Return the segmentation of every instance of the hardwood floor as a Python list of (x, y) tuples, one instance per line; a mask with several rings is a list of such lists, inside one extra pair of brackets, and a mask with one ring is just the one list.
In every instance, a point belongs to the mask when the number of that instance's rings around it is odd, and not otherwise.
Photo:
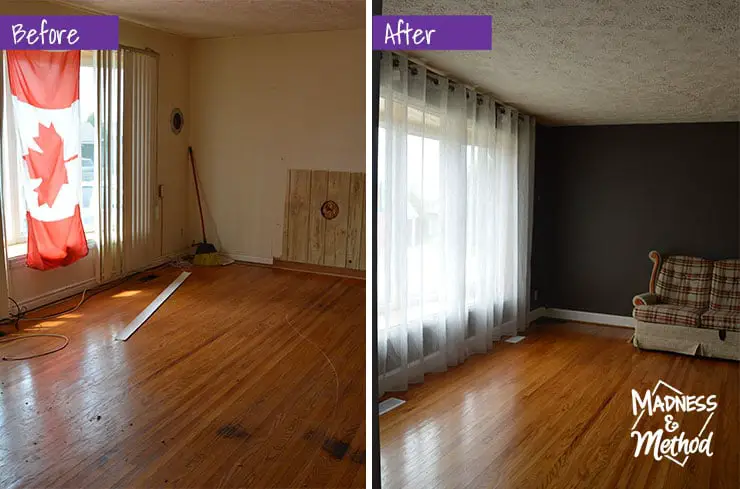
[[(196, 268), (175, 293), (126, 343), (113, 337), (181, 272), (171, 267), (156, 271), (157, 278), (144, 282), (135, 279), (90, 299), (76, 312), (25, 330), (68, 334), (71, 344), (58, 353), (26, 361), (0, 363), (0, 488), (217, 487), (365, 487), (365, 281), (234, 264), (228, 267)], [(0, 348), (8, 356), (43, 348), (59, 340), (28, 340)], [(54, 307), (64, 310), (74, 300)]]
[[(445, 373), (426, 376), (426, 382), (394, 396), (406, 399), (407, 403), (380, 418), (382, 489), (405, 488), (584, 488), (593, 489), (688, 488), (737, 489), (740, 485), (740, 363), (693, 358), (669, 353), (638, 351), (629, 342), (631, 330), (573, 324), (536, 326), (521, 344), (497, 343), (492, 353), (472, 358)], [(702, 454), (691, 455), (684, 467), (665, 459), (658, 461), (644, 455), (634, 458), (636, 440), (629, 435), (636, 418), (632, 413), (631, 388), (643, 393), (654, 387), (659, 378), (688, 395), (717, 395), (718, 407), (706, 428), (713, 433), (712, 458)], [(675, 418), (688, 437), (696, 436), (706, 419), (706, 414), (689, 413)], [(659, 412), (641, 421), (643, 429), (659, 429), (665, 424)]]

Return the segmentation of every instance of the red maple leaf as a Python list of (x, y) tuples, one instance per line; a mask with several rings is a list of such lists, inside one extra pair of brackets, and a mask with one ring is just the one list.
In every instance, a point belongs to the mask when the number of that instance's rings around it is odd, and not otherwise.
[(69, 183), (65, 163), (72, 160), (79, 155), (75, 155), (64, 161), (64, 142), (55, 129), (52, 122), (48, 128), (39, 122), (39, 136), (34, 139), (42, 152), (29, 148), (29, 154), (23, 157), (27, 164), (30, 178), (41, 178), (41, 183), (35, 190), (38, 194), (38, 206), (42, 206), (45, 202), (51, 208), (58, 195), (62, 185)]

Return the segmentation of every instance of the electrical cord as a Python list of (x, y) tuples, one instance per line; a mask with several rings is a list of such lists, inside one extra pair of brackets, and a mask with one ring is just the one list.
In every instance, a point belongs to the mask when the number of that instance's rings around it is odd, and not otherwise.
[(35, 354), (14, 357), (4, 356), (0, 357), (4, 361), (12, 361), (25, 360), (39, 357), (54, 353), (63, 349), (68, 345), (70, 341), (68, 337), (60, 334), (44, 333), (20, 335), (14, 335), (4, 338), (0, 338), (0, 343), (7, 343), (31, 338), (44, 337), (49, 337), (60, 338), (64, 340), (63, 344), (50, 350)]
[(185, 270), (189, 270), (189, 269), (193, 268), (193, 264), (189, 261), (183, 258), (176, 258), (169, 262), (170, 266), (174, 268)]
[[(86, 296), (89, 290), (90, 289), (83, 289), (80, 301), (74, 306), (70, 309), (49, 315), (44, 316), (26, 317), (25, 312), (17, 316), (18, 321), (41, 321), (53, 319), (57, 318), (63, 315), (71, 313), (77, 310), (88, 298), (96, 294), (93, 294)], [(16, 301), (12, 301), (17, 305)], [(99, 291), (102, 292), (103, 290)]]

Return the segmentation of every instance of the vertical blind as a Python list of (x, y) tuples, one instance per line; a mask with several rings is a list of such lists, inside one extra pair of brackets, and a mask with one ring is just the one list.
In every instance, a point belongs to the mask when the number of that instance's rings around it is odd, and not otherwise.
[(122, 47), (124, 101), (123, 102), (123, 152), (124, 172), (123, 176), (124, 196), (124, 272), (131, 272), (147, 267), (158, 257), (159, 245), (159, 225), (157, 187), (157, 107), (158, 69), (159, 59), (157, 53)]
[(100, 241), (101, 253), (100, 280), (105, 281), (150, 266), (159, 257), (159, 212), (157, 188), (157, 101), (159, 57), (156, 53), (122, 46), (119, 51), (98, 51), (99, 132), (100, 190), (101, 211), (100, 216)]
[(123, 226), (122, 167), (123, 163), (122, 152), (122, 129), (121, 120), (123, 112), (122, 101), (122, 83), (123, 75), (120, 51), (98, 51), (97, 56), (98, 90), (98, 146), (95, 161), (99, 162), (99, 197), (100, 201), (99, 226), (99, 244), (100, 252), (99, 281), (104, 282), (115, 278), (123, 274)]

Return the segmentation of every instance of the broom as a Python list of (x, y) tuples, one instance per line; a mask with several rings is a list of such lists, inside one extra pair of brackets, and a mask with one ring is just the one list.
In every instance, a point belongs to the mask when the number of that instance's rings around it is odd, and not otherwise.
[(211, 266), (220, 265), (220, 261), (218, 253), (214, 245), (207, 242), (201, 201), (199, 192), (198, 181), (196, 170), (196, 165), (192, 147), (188, 146), (188, 151), (193, 173), (194, 181), (200, 216), (201, 228), (203, 237), (203, 241), (197, 245), (193, 261), (194, 265), (200, 265)]

